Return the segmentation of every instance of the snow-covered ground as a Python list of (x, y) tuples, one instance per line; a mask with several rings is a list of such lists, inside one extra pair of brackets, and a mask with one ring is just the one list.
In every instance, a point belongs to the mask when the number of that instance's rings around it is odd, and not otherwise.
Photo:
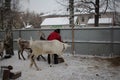
[(67, 54), (63, 55), (63, 56), (65, 60), (68, 65), (67, 67), (64, 63), (62, 63), (55, 65), (54, 63), (53, 67), (50, 67), (47, 62), (41, 59), (40, 61), (36, 61), (40, 69), (41, 67), (41, 71), (36, 71), (36, 67), (35, 69), (34, 65), (31, 69), (29, 66), (30, 62), (27, 58), (27, 60), (18, 60), (17, 52), (15, 50), (15, 55), (11, 57), (13, 58), (8, 59), (0, 60), (0, 66), (5, 66), (12, 65), (13, 67), (12, 73), (13, 72), (20, 71), (22, 72), (22, 76), (17, 80), (120, 80), (120, 66), (115, 66), (117, 67), (111, 66), (111, 63), (106, 60), (103, 60), (98, 58), (88, 57), (84, 57), (80, 55), (75, 55), (74, 58), (71, 54)]

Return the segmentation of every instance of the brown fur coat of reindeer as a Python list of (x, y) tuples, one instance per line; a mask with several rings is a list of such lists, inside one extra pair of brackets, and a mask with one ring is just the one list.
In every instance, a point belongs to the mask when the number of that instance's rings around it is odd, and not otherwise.
[[(23, 55), (23, 51), (25, 50), (28, 54), (29, 57), (29, 53), (33, 52), (32, 51), (29, 45), (30, 45), (28, 40), (25, 40), (21, 38), (19, 38), (17, 39), (18, 49), (19, 47), (18, 54), (18, 58), (21, 59), (20, 54), (25, 61), (25, 59)], [(45, 40), (45, 34), (43, 32), (39, 31), (38, 32), (39, 37), (40, 35), (40, 40)], [(40, 54), (37, 58), (37, 60), (40, 60), (40, 57), (44, 60), (46, 61), (46, 59), (41, 55)]]
[(25, 61), (25, 56), (24, 58), (23, 53), (24, 49), (27, 53), (31, 52), (31, 48), (29, 48), (29, 41), (21, 39), (20, 37), (17, 41), (19, 49), (18, 52), (18, 58), (21, 59), (20, 54)]

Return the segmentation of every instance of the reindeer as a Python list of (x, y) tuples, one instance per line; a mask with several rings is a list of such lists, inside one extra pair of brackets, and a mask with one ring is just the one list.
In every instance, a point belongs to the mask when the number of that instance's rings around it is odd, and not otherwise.
[[(32, 51), (29, 45), (30, 45), (28, 40), (25, 40), (21, 38), (18, 38), (17, 42), (18, 44), (19, 49), (18, 52), (18, 58), (21, 59), (20, 54), (25, 61), (25, 59), (23, 55), (23, 51), (25, 50), (28, 54), (29, 57), (29, 53), (33, 52)], [(38, 32), (40, 36), (40, 40), (47, 40), (45, 38), (45, 34), (42, 32), (40, 31)], [(37, 60), (40, 60), (40, 57), (44, 59), (46, 62), (46, 59), (41, 55), (40, 54), (37, 58)]]
[(18, 44), (19, 49), (18, 52), (18, 58), (21, 59), (20, 54), (25, 61), (25, 59), (23, 55), (23, 51), (25, 50), (28, 54), (28, 56), (30, 51), (31, 53), (31, 48), (29, 48), (29, 41), (21, 39), (22, 38), (18, 38), (17, 42)]

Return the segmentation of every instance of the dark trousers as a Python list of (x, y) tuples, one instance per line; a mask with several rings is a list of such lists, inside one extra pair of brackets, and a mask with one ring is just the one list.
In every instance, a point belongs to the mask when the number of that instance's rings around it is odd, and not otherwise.
[[(54, 60), (54, 64), (58, 64), (58, 55), (57, 54), (53, 54)], [(51, 58), (49, 53), (48, 56), (48, 64), (52, 63), (51, 62), (51, 59), (49, 58)]]

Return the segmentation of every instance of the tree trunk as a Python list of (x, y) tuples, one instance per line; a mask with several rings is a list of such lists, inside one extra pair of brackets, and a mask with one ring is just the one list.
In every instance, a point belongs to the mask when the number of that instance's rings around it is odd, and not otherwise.
[(95, 3), (95, 20), (94, 18), (95, 22), (95, 27), (98, 27), (99, 25), (99, 0), (96, 0)]
[(5, 48), (6, 56), (9, 56), (14, 55), (13, 46), (13, 36), (11, 35), (13, 35), (11, 27), (11, 23), (7, 23), (10, 25), (7, 25), (7, 29), (5, 31), (5, 41), (4, 39)]
[(5, 0), (5, 19), (6, 23), (5, 36), (4, 42), (6, 55), (6, 56), (4, 57), (9, 58), (12, 56), (10, 55), (14, 55), (13, 46), (13, 39), (12, 26), (12, 22), (11, 11), (10, 7), (11, 9), (11, 0)]

